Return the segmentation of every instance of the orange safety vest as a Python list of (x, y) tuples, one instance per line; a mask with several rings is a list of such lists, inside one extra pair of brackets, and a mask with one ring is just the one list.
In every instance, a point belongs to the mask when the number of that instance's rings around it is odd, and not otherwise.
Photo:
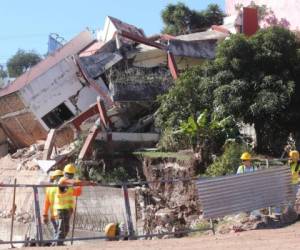
[(53, 209), (55, 195), (57, 188), (55, 187), (47, 187), (45, 193), (44, 207), (43, 211), (43, 215), (48, 215), (48, 211), (50, 210), (50, 214), (51, 218), (54, 218), (54, 207)]
[[(66, 209), (74, 209), (75, 205), (74, 198), (74, 196), (79, 196), (81, 195), (82, 187), (78, 186), (79, 187), (66, 187), (66, 189), (63, 193), (59, 187), (55, 187), (56, 189), (56, 193), (55, 191), (53, 210), (54, 208), (54, 215), (57, 216), (57, 210)], [(59, 182), (60, 185), (63, 185), (65, 180), (67, 180), (63, 177), (62, 177)]]
[(73, 209), (74, 207), (74, 190), (72, 187), (68, 187), (65, 192), (63, 192), (58, 188), (60, 187), (55, 187), (57, 188), (57, 192), (55, 193), (54, 204), (53, 206), (55, 214), (57, 214), (57, 210), (66, 209)]

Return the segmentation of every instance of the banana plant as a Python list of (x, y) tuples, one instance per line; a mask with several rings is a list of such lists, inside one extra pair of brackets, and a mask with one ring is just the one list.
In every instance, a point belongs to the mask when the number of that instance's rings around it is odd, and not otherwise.
[(217, 120), (214, 116), (210, 116), (207, 110), (205, 110), (199, 114), (197, 118), (191, 116), (185, 121), (181, 122), (179, 130), (175, 131), (176, 134), (182, 134), (187, 136), (190, 142), (194, 149), (200, 146), (200, 145), (204, 146), (205, 142), (208, 141), (219, 140), (223, 139), (225, 141), (227, 139), (236, 137), (239, 133), (238, 134), (238, 129), (232, 117), (230, 116), (225, 118), (221, 120)]

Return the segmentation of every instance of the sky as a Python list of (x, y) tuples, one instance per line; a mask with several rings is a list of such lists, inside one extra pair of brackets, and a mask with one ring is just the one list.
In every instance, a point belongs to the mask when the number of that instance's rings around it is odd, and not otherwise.
[[(105, 17), (108, 15), (115, 17), (123, 21), (143, 29), (148, 36), (160, 32), (163, 26), (160, 16), (161, 11), (168, 3), (177, 3), (177, 0), (93, 0), (87, 0), (83, 1), (77, 0), (54, 0), (50, 1), (34, 0), (1, 0), (0, 11), (0, 64), (5, 64), (10, 57), (15, 54), (18, 49), (30, 50), (34, 50), (43, 56), (47, 51), (48, 34), (52, 33), (56, 33), (63, 37), (68, 41), (81, 31), (88, 27), (91, 30), (102, 29), (104, 24)], [(224, 0), (180, 0), (192, 9), (201, 10), (206, 8), (209, 3), (217, 3), (224, 11)]]

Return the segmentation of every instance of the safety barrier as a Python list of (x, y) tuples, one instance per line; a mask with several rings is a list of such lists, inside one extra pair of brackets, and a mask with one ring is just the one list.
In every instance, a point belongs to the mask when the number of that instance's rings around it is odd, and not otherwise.
[[(193, 185), (197, 191), (194, 196), (199, 196), (204, 216), (210, 219), (246, 209), (255, 209), (283, 202), (293, 198), (290, 192), (290, 175), (287, 167), (265, 169), (254, 173), (237, 176), (227, 176), (207, 179), (203, 178), (188, 178), (122, 183), (117, 183), (106, 185), (98, 184), (94, 186), (85, 186), (81, 195), (76, 201), (76, 205), (70, 223), (71, 227), (66, 242), (97, 240), (105, 240), (104, 228), (107, 223), (114, 222), (118, 223), (122, 222), (126, 224), (129, 239), (159, 237), (166, 235), (185, 235), (189, 233), (207, 230), (215, 230), (211, 219), (209, 227), (196, 229), (185, 228), (173, 229), (162, 231), (155, 231), (147, 228), (140, 229), (136, 222), (139, 216), (136, 208), (142, 206), (147, 207), (147, 204), (141, 204), (136, 200), (135, 191), (132, 187), (147, 185), (158, 192), (172, 194), (169, 200), (173, 207), (183, 206), (175, 203), (180, 200), (182, 205), (186, 202), (177, 196), (179, 190), (188, 189)], [(54, 242), (51, 224), (43, 225), (42, 220), (42, 215), (45, 187), (54, 185), (25, 185), (12, 183), (0, 185), (0, 212), (7, 211), (6, 218), (1, 218), (0, 229), (0, 244), (6, 244), (45, 245)], [(233, 189), (238, 190), (243, 186), (243, 191), (250, 189), (246, 197), (234, 195)], [(155, 214), (145, 210), (144, 218), (148, 216), (149, 228), (155, 219)], [(259, 191), (263, 192), (262, 198), (255, 200), (260, 202), (254, 204), (251, 196), (257, 196)], [(245, 202), (245, 206), (236, 206), (240, 201)], [(15, 203), (24, 205), (15, 207)], [(222, 191), (217, 198), (218, 191)], [(216, 202), (220, 198), (223, 202)], [(231, 204), (223, 208), (228, 202)], [(269, 191), (272, 197), (268, 197)], [(226, 194), (225, 189), (229, 190)], [(147, 203), (146, 199), (142, 202)]]
[[(167, 192), (175, 192), (185, 184), (194, 185), (194, 179), (188, 178), (164, 180), (147, 182), (114, 183), (107, 185), (98, 184), (93, 186), (87, 186), (83, 187), (83, 191), (76, 201), (76, 206), (72, 215), (68, 237), (64, 241), (68, 242), (95, 240), (102, 240), (107, 238), (104, 235), (104, 229), (107, 224), (113, 222), (117, 223), (124, 222), (126, 228), (128, 239), (143, 238), (148, 238), (167, 235), (180, 235), (200, 231), (208, 229), (194, 229), (171, 230), (160, 232), (143, 229), (139, 230), (137, 223), (136, 200), (135, 191), (132, 187), (147, 185), (164, 190), (168, 188)], [(58, 241), (53, 239), (53, 232), (51, 224), (43, 224), (42, 219), (42, 214), (45, 191), (46, 187), (55, 185), (43, 184), (39, 185), (15, 184), (0, 184), (0, 192), (7, 197), (5, 204), (1, 203), (4, 208), (8, 211), (6, 224), (0, 223), (0, 240), (0, 244), (22, 244), (26, 246), (33, 245), (46, 245)], [(23, 204), (28, 216), (27, 221), (17, 221), (18, 217), (22, 210), (22, 206), (18, 206), (14, 214), (12, 208), (14, 203)], [(16, 191), (15, 201), (12, 194), (14, 190)], [(4, 230), (2, 235), (1, 230)], [(153, 217), (152, 223), (155, 218)]]
[(203, 218), (219, 218), (229, 214), (242, 211), (249, 211), (288, 203), (289, 200), (295, 200), (295, 194), (292, 189), (291, 182), (291, 174), (288, 167), (279, 166), (258, 171), (252, 173), (230, 176), (220, 177), (207, 180), (199, 180), (197, 183), (200, 201), (203, 207)]

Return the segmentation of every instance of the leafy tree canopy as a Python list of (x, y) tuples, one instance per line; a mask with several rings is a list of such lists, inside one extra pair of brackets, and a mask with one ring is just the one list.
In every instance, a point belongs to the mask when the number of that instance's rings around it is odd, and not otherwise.
[(31, 51), (27, 52), (23, 50), (19, 49), (16, 54), (9, 59), (7, 63), (7, 67), (10, 77), (18, 77), (30, 68), (35, 65), (43, 59), (36, 53), (37, 52)]
[(225, 16), (223, 12), (218, 5), (214, 4), (208, 5), (207, 9), (202, 11), (198, 11), (189, 9), (184, 3), (180, 2), (176, 4), (171, 4), (167, 5), (165, 9), (161, 12), (161, 16), (163, 20), (164, 24), (163, 32), (169, 34), (176, 35), (183, 34), (200, 31), (209, 27), (214, 24), (219, 25), (223, 23), (223, 17)]
[(288, 30), (278, 27), (273, 27), (259, 31), (256, 35), (249, 38), (239, 34), (233, 35), (218, 46), (215, 60), (197, 68), (190, 69), (182, 74), (170, 92), (161, 98), (161, 103), (156, 120), (160, 127), (178, 129), (180, 120), (187, 120), (189, 116), (196, 118), (197, 111), (201, 111), (205, 109), (219, 119), (231, 116), (237, 121), (254, 124), (257, 136), (257, 152), (262, 153), (274, 153), (279, 154), (278, 150), (282, 150), (282, 146), (290, 132), (299, 132), (300, 114), (300, 82), (300, 64), (297, 40), (294, 34)]
[(7, 77), (7, 73), (0, 65), (0, 78), (4, 78)]
[[(218, 49), (214, 66), (219, 73), (224, 72), (231, 76), (226, 79), (213, 91), (215, 111), (221, 115), (232, 114), (236, 119), (247, 123), (254, 124), (256, 130), (258, 142), (258, 151), (263, 152), (275, 152), (272, 144), (276, 139), (272, 138), (277, 132), (285, 130), (289, 130), (287, 126), (282, 126), (282, 121), (287, 121), (287, 111), (290, 107), (295, 94), (296, 86), (298, 80), (299, 66), (299, 54), (297, 48), (297, 41), (295, 35), (286, 29), (278, 27), (273, 27), (261, 31), (248, 39), (241, 35), (236, 35), (223, 42)], [(212, 79), (216, 76), (212, 75)]]

